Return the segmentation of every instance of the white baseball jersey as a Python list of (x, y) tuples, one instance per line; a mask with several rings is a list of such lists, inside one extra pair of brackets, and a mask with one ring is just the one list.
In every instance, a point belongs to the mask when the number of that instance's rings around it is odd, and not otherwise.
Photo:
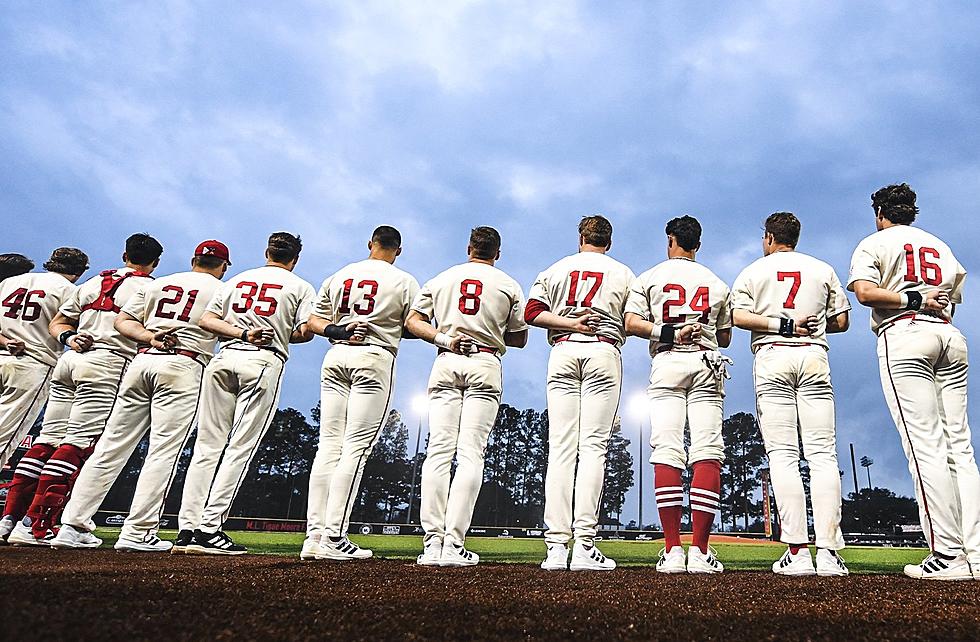
[[(597, 334), (615, 341), (620, 347), (625, 340), (624, 318), (626, 304), (635, 275), (628, 267), (605, 254), (594, 252), (581, 252), (562, 259), (538, 275), (529, 293), (529, 299), (534, 299), (546, 304), (552, 313), (567, 317), (587, 310), (596, 313), (600, 318)], [(557, 338), (565, 337), (579, 341), (594, 341), (594, 336), (548, 330), (548, 340), (552, 345)]]
[[(151, 276), (137, 276), (133, 269), (126, 267), (113, 270), (107, 270), (90, 279), (76, 289), (73, 295), (62, 306), (60, 311), (65, 317), (78, 321), (78, 331), (90, 334), (93, 338), (93, 348), (100, 348), (112, 350), (124, 356), (131, 357), (136, 354), (136, 344), (123, 336), (115, 330), (114, 323), (119, 311), (140, 288), (153, 280)], [(116, 279), (126, 276), (118, 283), (111, 297), (111, 302), (105, 298), (103, 290), (111, 283), (111, 279)]]
[[(860, 280), (871, 282), (886, 290), (903, 293), (913, 291), (923, 294), (938, 289), (948, 293), (952, 304), (962, 303), (962, 291), (966, 272), (947, 244), (935, 236), (921, 229), (907, 225), (897, 225), (877, 232), (861, 241), (853, 254), (847, 288), (853, 291), (855, 282)], [(874, 332), (884, 323), (908, 312), (904, 310), (874, 308), (871, 317), (871, 327)], [(951, 317), (951, 310), (947, 310), (941, 315), (948, 321)]]
[[(215, 314), (232, 324), (246, 329), (271, 328), (275, 333), (270, 347), (284, 359), (288, 358), (290, 337), (292, 332), (308, 321), (316, 298), (316, 293), (312, 285), (283, 267), (264, 266), (243, 272), (226, 282), (218, 289), (206, 310)], [(238, 339), (231, 339), (222, 344), (239, 349), (259, 349)]]
[(29, 273), (9, 278), (0, 283), (0, 333), (9, 339), (21, 341), (25, 344), (27, 354), (49, 366), (54, 366), (63, 349), (59, 342), (48, 331), (49, 324), (57, 312), (72, 295), (77, 287), (60, 274), (46, 272), (42, 273)]
[(777, 334), (752, 332), (752, 349), (756, 350), (766, 343), (799, 343), (814, 344), (829, 348), (826, 336), (827, 318), (851, 309), (845, 292), (833, 268), (828, 264), (811, 256), (795, 251), (780, 251), (758, 259), (743, 270), (736, 279), (732, 289), (732, 307), (736, 310), (746, 310), (763, 316), (797, 319), (815, 314), (818, 320), (816, 331), (808, 337), (787, 337)]
[(404, 324), (419, 289), (418, 281), (406, 272), (383, 260), (368, 259), (348, 265), (326, 279), (322, 284), (313, 313), (333, 324), (344, 325), (357, 321), (367, 323), (369, 327), (364, 343), (382, 346), (397, 351), (402, 336)]
[(175, 335), (179, 341), (178, 349), (194, 351), (207, 360), (213, 355), (217, 336), (199, 327), (198, 322), (222, 282), (211, 274), (189, 271), (161, 277), (148, 284), (132, 296), (121, 310), (141, 322), (147, 329), (153, 332), (176, 330)]
[(419, 291), (412, 305), (412, 309), (426, 316), (437, 324), (441, 332), (451, 335), (458, 333), (468, 335), (480, 345), (496, 349), (501, 356), (506, 350), (504, 333), (521, 331), (527, 328), (524, 318), (524, 299), (521, 287), (515, 280), (496, 267), (481, 262), (468, 262), (450, 268), (428, 281)]
[[(718, 350), (717, 331), (732, 327), (730, 289), (710, 269), (690, 259), (678, 257), (663, 262), (648, 270), (635, 279), (631, 288), (626, 310), (656, 324), (676, 324), (681, 325), (696, 322), (702, 325), (700, 346), (712, 350)], [(656, 341), (650, 341), (650, 351), (653, 356), (661, 344)], [(678, 346), (674, 350), (697, 350), (695, 346)]]

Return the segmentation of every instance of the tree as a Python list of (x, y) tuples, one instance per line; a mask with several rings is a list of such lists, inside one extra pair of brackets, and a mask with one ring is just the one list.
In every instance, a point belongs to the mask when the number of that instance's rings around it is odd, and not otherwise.
[(630, 441), (622, 435), (621, 421), (618, 416), (614, 422), (611, 435), (608, 444), (605, 479), (602, 498), (601, 515), (611, 519), (615, 514), (617, 526), (621, 523), (620, 517), (627, 492), (634, 486), (633, 457), (629, 449)]
[(755, 490), (760, 486), (759, 473), (766, 460), (766, 454), (757, 420), (753, 415), (746, 413), (738, 413), (724, 420), (722, 429), (725, 446), (725, 455), (721, 475), (721, 503), (722, 525), (726, 517), (731, 520), (732, 530), (737, 529), (737, 517), (743, 517), (743, 530), (749, 530), (750, 518), (762, 516), (762, 503), (754, 499)]
[(849, 493), (848, 498), (842, 501), (842, 529), (849, 532), (892, 532), (897, 525), (918, 524), (919, 514), (917, 503), (913, 498), (900, 496), (885, 488), (875, 488), (871, 489), (861, 489), (857, 494)]
[(399, 411), (392, 409), (389, 413), (384, 426), (374, 447), (365, 464), (359, 494), (351, 515), (359, 521), (394, 521), (397, 510), (408, 502), (411, 468), (408, 456), (408, 430)]

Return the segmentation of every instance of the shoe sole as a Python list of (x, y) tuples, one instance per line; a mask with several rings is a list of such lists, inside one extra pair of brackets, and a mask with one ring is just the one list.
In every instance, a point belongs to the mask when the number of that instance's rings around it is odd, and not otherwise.
[(573, 564), (569, 566), (569, 571), (608, 571), (615, 570), (615, 567), (609, 567), (587, 566), (575, 565)]
[(795, 572), (777, 571), (773, 571), (774, 574), (789, 577), (798, 577), (815, 576), (818, 574), (813, 570), (808, 570), (810, 571)]
[(235, 556), (247, 554), (247, 551), (225, 551), (220, 549), (208, 548), (198, 545), (192, 544), (185, 548), (185, 554), (194, 555)]
[(688, 568), (687, 571), (688, 574), (704, 574), (706, 575), (719, 574), (723, 573), (723, 569), (719, 570), (715, 569), (694, 569)]
[(50, 548), (60, 550), (69, 550), (92, 549), (98, 548), (102, 542), (95, 544), (72, 544), (60, 542), (50, 542), (49, 544)]
[(50, 547), (51, 543), (50, 541), (46, 542), (43, 542), (35, 540), (27, 540), (15, 539), (12, 537), (8, 539), (8, 543), (12, 546), (23, 546), (46, 547)]
[(905, 575), (910, 578), (918, 580), (933, 581), (973, 581), (973, 575), (953, 576), (948, 576), (944, 577), (940, 576), (918, 576), (912, 575), (906, 572)]
[(565, 565), (549, 565), (543, 562), (540, 566), (541, 570), (552, 571), (567, 571), (569, 566)]
[(849, 572), (845, 571), (825, 571), (817, 570), (815, 575), (822, 577), (845, 577), (849, 575)]
[(179, 546), (175, 544), (170, 550), (171, 555), (176, 555), (187, 554), (187, 546)]
[(478, 562), (468, 562), (446, 561), (440, 561), (438, 566), (453, 568), (467, 567), (474, 566), (478, 565)]
[(115, 551), (125, 553), (146, 553), (150, 554), (157, 553), (168, 553), (172, 551), (173, 547), (161, 548), (154, 548), (131, 546), (119, 546), (117, 545), (113, 547)]
[(323, 561), (356, 561), (369, 559), (373, 556), (361, 557), (349, 556), (345, 555), (341, 556), (335, 556), (329, 555), (322, 554), (313, 556), (315, 559)]
[(663, 569), (657, 568), (656, 571), (662, 574), (683, 574), (688, 572), (686, 568), (676, 569)]

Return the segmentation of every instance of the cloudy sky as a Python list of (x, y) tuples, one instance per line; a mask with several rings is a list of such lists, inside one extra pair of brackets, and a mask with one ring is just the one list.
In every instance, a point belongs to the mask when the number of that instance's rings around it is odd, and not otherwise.
[[(236, 269), (259, 263), (267, 234), (283, 229), (301, 233), (306, 246), (297, 273), (315, 284), (347, 262), (364, 257), (368, 233), (383, 222), (402, 229), (405, 250), (398, 263), (422, 281), (464, 258), (468, 228), (487, 223), (502, 231), (502, 267), (527, 287), (540, 269), (575, 249), (577, 220), (602, 211), (615, 225), (613, 254), (639, 272), (664, 258), (664, 221), (683, 212), (697, 216), (705, 227), (701, 260), (729, 282), (760, 252), (761, 221), (773, 210), (792, 210), (803, 220), (802, 250), (830, 261), (844, 279), (852, 248), (874, 228), (868, 194), (884, 184), (908, 180), (919, 193), (922, 226), (949, 240), (970, 273), (980, 258), (980, 238), (973, 218), (979, 198), (980, 11), (970, 3), (872, 2), (417, 2), (295, 3), (273, 12), (265, 2), (7, 3), (0, 18), (0, 251), (21, 251), (40, 261), (56, 245), (78, 245), (90, 254), (94, 268), (116, 265), (126, 235), (148, 230), (166, 245), (161, 273), (184, 269), (196, 242), (213, 236), (229, 243)], [(875, 459), (873, 482), (911, 494), (910, 476), (879, 388), (874, 342), (864, 310), (857, 310), (850, 332), (831, 341), (845, 488), (852, 487), (846, 444)], [(547, 345), (537, 330), (527, 348), (505, 356), (505, 402), (543, 409)], [(327, 344), (321, 341), (294, 349), (282, 403), (308, 410), (317, 400), (317, 369)], [(396, 405), (409, 413), (434, 357), (431, 346), (413, 342), (402, 347)], [(748, 337), (739, 332), (730, 351), (735, 361), (726, 412), (753, 410)], [(649, 365), (644, 345), (634, 339), (625, 349), (627, 397), (644, 389)], [(957, 322), (972, 342), (977, 335), (980, 287), (973, 278)], [(636, 446), (637, 420), (625, 425)], [(624, 516), (635, 517), (635, 493)], [(652, 492), (644, 508), (653, 516)]]

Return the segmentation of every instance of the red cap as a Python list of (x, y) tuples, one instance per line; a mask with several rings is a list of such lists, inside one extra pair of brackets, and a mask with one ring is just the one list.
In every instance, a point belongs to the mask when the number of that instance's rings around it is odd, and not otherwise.
[(228, 246), (216, 240), (207, 240), (200, 243), (196, 248), (194, 256), (213, 256), (228, 262), (228, 265), (231, 265)]

